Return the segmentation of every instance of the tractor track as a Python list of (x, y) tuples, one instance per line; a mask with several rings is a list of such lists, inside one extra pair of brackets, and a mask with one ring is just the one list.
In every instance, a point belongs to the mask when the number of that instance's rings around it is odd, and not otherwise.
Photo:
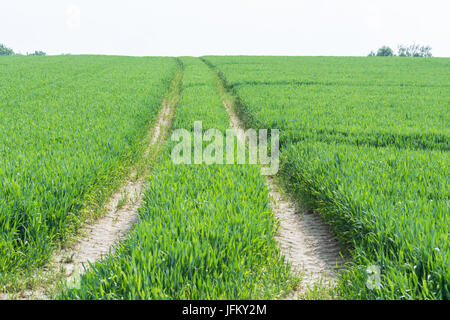
[[(294, 272), (303, 277), (300, 286), (286, 299), (299, 299), (310, 289), (317, 285), (331, 286), (335, 282), (338, 270), (342, 268), (344, 262), (340, 253), (341, 249), (337, 239), (329, 227), (323, 223), (318, 214), (300, 208), (285, 194), (280, 192), (281, 188), (276, 179), (270, 176), (264, 176), (269, 192), (273, 214), (279, 222), (279, 229), (275, 238), (279, 244), (282, 254), (292, 266)], [(245, 127), (235, 112), (235, 100), (233, 94), (227, 90), (226, 83), (210, 63), (202, 59), (216, 75), (217, 87), (225, 107), (230, 117), (230, 126), (238, 132), (243, 132)], [(243, 135), (237, 137), (243, 142)]]
[[(145, 139), (146, 145), (143, 155), (143, 161), (133, 166), (128, 176), (120, 188), (115, 191), (104, 206), (106, 213), (95, 221), (85, 223), (78, 232), (78, 237), (73, 243), (62, 249), (55, 252), (40, 277), (44, 277), (57, 272), (64, 282), (69, 283), (78, 277), (93, 263), (105, 257), (114, 251), (114, 246), (128, 234), (138, 219), (138, 210), (141, 206), (143, 199), (143, 193), (145, 189), (146, 175), (149, 169), (148, 162), (156, 156), (169, 130), (174, 113), (174, 109), (180, 99), (181, 83), (183, 76), (183, 67), (179, 61), (179, 68), (171, 82), (168, 93), (162, 102), (162, 106), (155, 124), (147, 134)], [(51, 299), (57, 288), (55, 282), (47, 285), (42, 285), (19, 292), (16, 298), (29, 300), (33, 299)], [(0, 299), (9, 299), (8, 295), (2, 295)]]

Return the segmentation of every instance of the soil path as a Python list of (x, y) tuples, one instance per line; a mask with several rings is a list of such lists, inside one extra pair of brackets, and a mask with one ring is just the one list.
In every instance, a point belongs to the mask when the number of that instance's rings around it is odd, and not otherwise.
[[(271, 200), (272, 209), (275, 216), (280, 223), (279, 231), (276, 237), (282, 253), (292, 265), (293, 271), (303, 276), (298, 290), (287, 299), (294, 299), (302, 297), (306, 292), (316, 284), (330, 286), (336, 278), (337, 272), (344, 264), (340, 254), (340, 248), (337, 240), (330, 228), (324, 224), (318, 215), (301, 209), (286, 195), (281, 193), (277, 180), (270, 176), (264, 176), (268, 187)], [(245, 130), (244, 126), (234, 111), (236, 101), (232, 93), (227, 90), (224, 81), (219, 76), (213, 66), (205, 62), (216, 74), (217, 87), (219, 91), (224, 105), (230, 117), (230, 126), (235, 129)], [(237, 137), (243, 142), (243, 135)]]
[[(47, 268), (47, 273), (62, 270), (64, 280), (69, 281), (80, 275), (88, 265), (110, 254), (114, 249), (114, 245), (126, 236), (138, 218), (138, 210), (142, 204), (143, 194), (147, 174), (149, 170), (149, 159), (156, 156), (169, 129), (173, 116), (173, 110), (179, 100), (183, 74), (181, 66), (170, 85), (169, 91), (162, 103), (162, 107), (159, 113), (157, 121), (153, 128), (147, 134), (143, 160), (132, 168), (130, 174), (122, 185), (111, 197), (105, 205), (106, 213), (93, 223), (86, 223), (79, 231), (81, 237), (68, 247), (55, 252)], [(49, 299), (48, 289), (40, 287), (20, 293), (20, 299)]]
[[(134, 180), (138, 170), (134, 167), (125, 184), (115, 192), (105, 206), (107, 212), (93, 224), (88, 224), (82, 228), (81, 234), (86, 235), (77, 241), (73, 247), (60, 251), (53, 259), (59, 267), (63, 267), (67, 277), (71, 277), (80, 273), (89, 262), (94, 262), (109, 254), (113, 250), (113, 245), (123, 238), (130, 230), (138, 218), (138, 209), (141, 207), (146, 176), (141, 173), (138, 179)], [(151, 141), (144, 153), (144, 157), (148, 157), (150, 150), (154, 151), (153, 146), (162, 141), (168, 129), (172, 114), (173, 105), (165, 102), (158, 116), (157, 123), (152, 131), (153, 133)]]

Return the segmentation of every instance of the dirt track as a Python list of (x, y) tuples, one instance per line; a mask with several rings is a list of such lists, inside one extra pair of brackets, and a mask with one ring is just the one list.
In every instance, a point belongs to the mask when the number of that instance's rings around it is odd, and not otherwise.
[[(280, 228), (276, 238), (280, 246), (282, 253), (292, 265), (294, 271), (302, 275), (302, 280), (299, 289), (288, 299), (295, 299), (315, 284), (330, 285), (336, 278), (336, 271), (343, 265), (343, 261), (339, 253), (340, 251), (338, 241), (328, 226), (324, 224), (318, 215), (306, 212), (297, 207), (294, 202), (280, 193), (280, 189), (275, 179), (270, 176), (265, 176), (271, 199), (271, 203), (274, 215), (280, 221)], [(234, 111), (234, 101), (231, 95), (224, 86), (221, 79), (217, 78), (218, 86), (222, 99), (224, 105), (230, 117), (230, 126), (235, 129), (240, 129), (243, 133), (244, 127)], [(238, 138), (242, 141), (243, 137), (238, 135)]]
[[(108, 255), (114, 249), (114, 245), (126, 236), (138, 218), (138, 210), (142, 203), (146, 174), (149, 166), (137, 164), (131, 171), (125, 182), (111, 197), (105, 206), (106, 213), (93, 223), (86, 223), (79, 231), (80, 236), (73, 245), (55, 252), (43, 276), (63, 269), (63, 279), (70, 281), (83, 272), (88, 263), (92, 263)], [(162, 103), (162, 107), (159, 113), (157, 121), (153, 128), (149, 131), (146, 139), (147, 143), (144, 153), (144, 162), (151, 156), (156, 155), (169, 129), (173, 116), (173, 110), (179, 100), (180, 90), (183, 73), (179, 70), (172, 81), (168, 94)], [(38, 287), (19, 293), (19, 299), (49, 299), (48, 288)], [(143, 166), (143, 170), (137, 178), (137, 173)], [(0, 297), (0, 299), (7, 299), (6, 295)]]
[[(63, 266), (68, 277), (71, 277), (83, 271), (83, 266), (90, 262), (96, 261), (109, 254), (114, 245), (128, 233), (138, 218), (138, 210), (142, 203), (143, 194), (145, 182), (145, 175), (134, 181), (132, 177), (136, 176), (136, 170), (133, 170), (128, 179), (125, 185), (115, 192), (105, 206), (107, 213), (93, 224), (87, 225), (82, 229), (81, 233), (87, 235), (77, 241), (76, 246), (60, 252), (53, 259), (59, 267)], [(173, 106), (169, 104), (164, 104), (159, 114), (157, 122), (153, 130), (152, 140), (144, 154), (146, 157), (150, 151), (150, 147), (161, 141), (168, 129), (172, 116), (172, 112)]]

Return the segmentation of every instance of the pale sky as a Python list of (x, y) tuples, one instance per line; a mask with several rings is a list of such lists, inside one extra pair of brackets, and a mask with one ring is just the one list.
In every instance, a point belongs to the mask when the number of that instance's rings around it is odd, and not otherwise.
[(49, 54), (108, 54), (141, 56), (224, 55), (238, 54), (249, 55), (298, 55), (353, 56), (365, 55), (383, 45), (389, 45), (396, 51), (398, 44), (410, 44), (414, 41), (419, 44), (430, 45), (434, 56), (450, 57), (450, 0), (370, 0), (344, 0), (340, 1), (322, 0), (278, 0), (274, 1), (262, 0), (171, 0), (155, 1), (133, 0), (122, 1), (110, 0), (42, 0), (36, 1), (14, 0), (0, 0), (0, 42), (18, 52), (24, 53), (42, 49)]

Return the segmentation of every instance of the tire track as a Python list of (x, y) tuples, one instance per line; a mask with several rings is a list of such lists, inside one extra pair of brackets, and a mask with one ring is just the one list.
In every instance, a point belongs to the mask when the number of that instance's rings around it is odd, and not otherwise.
[[(149, 131), (145, 140), (147, 144), (144, 153), (144, 160), (134, 166), (124, 183), (111, 197), (105, 206), (106, 213), (93, 223), (87, 223), (79, 230), (80, 238), (72, 245), (54, 253), (51, 260), (44, 273), (48, 275), (55, 272), (62, 272), (61, 278), (67, 282), (74, 281), (89, 265), (105, 257), (114, 250), (114, 245), (124, 238), (133, 227), (138, 218), (138, 210), (142, 203), (146, 177), (149, 170), (149, 158), (154, 158), (159, 151), (171, 124), (175, 107), (180, 99), (181, 85), (183, 74), (183, 67), (179, 61), (179, 68), (170, 84), (169, 91), (162, 103), (162, 107), (158, 115), (158, 119), (153, 128)], [(34, 288), (19, 293), (19, 299), (51, 299), (48, 288), (41, 287)]]
[[(295, 202), (280, 192), (280, 187), (275, 178), (268, 176), (264, 176), (271, 200), (272, 210), (280, 225), (276, 238), (280, 246), (281, 252), (292, 265), (294, 272), (302, 276), (302, 280), (299, 289), (287, 298), (296, 299), (301, 297), (310, 289), (316, 285), (332, 286), (337, 276), (337, 271), (342, 268), (344, 262), (340, 254), (340, 246), (335, 236), (329, 227), (325, 225), (317, 214), (307, 212), (296, 206)], [(216, 77), (217, 87), (225, 107), (230, 117), (230, 126), (235, 129), (241, 129), (241, 133), (245, 128), (235, 112), (236, 100), (233, 95), (226, 88), (226, 83), (210, 63), (202, 59), (212, 70)], [(243, 143), (243, 136), (238, 136), (239, 140)]]

